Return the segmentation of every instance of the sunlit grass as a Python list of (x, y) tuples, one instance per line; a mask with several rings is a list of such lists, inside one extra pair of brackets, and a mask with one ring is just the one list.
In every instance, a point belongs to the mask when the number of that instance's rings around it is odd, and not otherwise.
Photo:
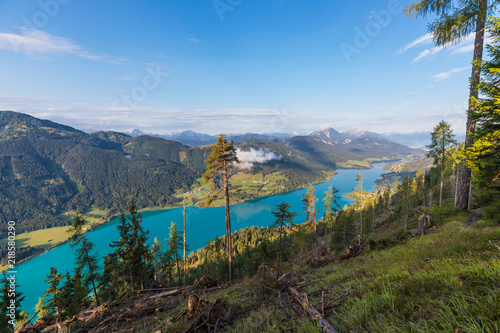
[(500, 238), (500, 229), (467, 229), (463, 228), (464, 216), (444, 217), (436, 233), (415, 239), (389, 249), (365, 253), (362, 257), (349, 260), (333, 267), (323, 267), (311, 275), (310, 292), (314, 289), (329, 288), (328, 297), (332, 298), (349, 291), (349, 295), (329, 318), (336, 328), (341, 332), (357, 331), (382, 332), (455, 332), (456, 328), (463, 332), (500, 332), (500, 253), (489, 241), (498, 242)]

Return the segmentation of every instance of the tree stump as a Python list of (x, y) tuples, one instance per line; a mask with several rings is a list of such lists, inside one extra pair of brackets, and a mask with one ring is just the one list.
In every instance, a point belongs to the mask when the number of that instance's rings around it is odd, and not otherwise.
[(429, 230), (433, 225), (433, 217), (431, 213), (427, 212), (426, 211), (423, 215), (419, 216), (418, 220), (417, 229), (417, 236), (421, 236), (427, 234)]

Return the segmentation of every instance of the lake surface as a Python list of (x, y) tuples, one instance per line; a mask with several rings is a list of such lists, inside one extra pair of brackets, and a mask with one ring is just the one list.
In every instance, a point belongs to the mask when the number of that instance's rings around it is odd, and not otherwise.
[[(35, 306), (47, 287), (44, 281), (49, 273), (51, 266), (57, 268), (61, 275), (73, 270), (74, 255), (69, 244), (64, 244), (42, 255), (21, 264), (17, 265), (17, 283), (25, 296), (22, 306), (23, 310), (33, 314)], [(308, 189), (302, 189), (285, 193), (255, 199), (231, 206), (231, 223), (233, 232), (250, 226), (267, 227), (275, 221), (271, 213), (279, 203), (286, 201), (298, 215), (293, 222), (302, 223), (306, 217), (301, 199)], [(186, 207), (187, 222), (186, 227), (187, 243), (193, 252), (206, 245), (207, 241), (213, 241), (216, 236), (221, 236), (225, 234), (225, 207), (212, 207), (208, 208)], [(325, 197), (325, 193), (331, 185), (335, 185), (342, 197), (341, 203), (342, 207), (355, 201), (343, 195), (353, 191), (357, 174), (363, 172), (366, 179), (363, 184), (366, 191), (374, 191), (376, 179), (388, 171), (381, 169), (386, 165), (385, 161), (372, 164), (375, 168), (366, 170), (339, 170), (337, 175), (330, 180), (314, 186), (316, 196), (319, 200), (317, 206), (319, 210), (318, 218), (325, 214), (321, 200)], [(182, 231), (183, 215), (182, 208), (143, 212), (143, 228), (150, 231), (148, 243), (152, 244), (155, 236), (166, 246), (165, 238), (168, 238), (170, 224), (173, 220)], [(118, 240), (119, 236), (116, 227), (119, 218), (115, 218), (98, 229), (86, 234), (95, 245), (95, 249), (101, 258), (110, 252), (109, 243), (113, 240)]]

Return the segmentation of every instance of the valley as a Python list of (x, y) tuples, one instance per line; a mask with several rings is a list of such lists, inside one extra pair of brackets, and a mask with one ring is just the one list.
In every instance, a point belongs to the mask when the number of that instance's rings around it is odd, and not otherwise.
[[(203, 192), (199, 178), (204, 171), (204, 162), (211, 147), (188, 147), (178, 142), (150, 136), (139, 136), (134, 138), (122, 133), (112, 132), (99, 132), (88, 134), (67, 126), (9, 111), (1, 111), (0, 119), (0, 222), (4, 223), (10, 220), (17, 220), (19, 233), (69, 225), (63, 213), (79, 210), (88, 217), (93, 218), (87, 212), (93, 209), (100, 210), (99, 219), (106, 220), (126, 209), (125, 198), (134, 197), (139, 209), (176, 207), (182, 204), (182, 193), (191, 192), (192, 205), (202, 197), (193, 191)], [(244, 151), (253, 150), (275, 154), (281, 158), (261, 163), (253, 163), (251, 168), (238, 170), (241, 190), (236, 193), (235, 203), (255, 197), (292, 190), (325, 180), (339, 167), (367, 167), (366, 162), (358, 164), (355, 160), (373, 161), (383, 159), (392, 159), (413, 154), (421, 155), (422, 151), (413, 149), (384, 140), (358, 139), (341, 145), (315, 136), (300, 136), (281, 139), (249, 138), (237, 146)], [(265, 188), (253, 179), (257, 174), (257, 178), (273, 183)]]

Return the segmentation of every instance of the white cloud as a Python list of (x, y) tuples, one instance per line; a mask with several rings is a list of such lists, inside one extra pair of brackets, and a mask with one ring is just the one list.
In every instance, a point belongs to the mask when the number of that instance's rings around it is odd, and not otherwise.
[[(422, 60), (438, 53), (447, 48), (447, 49), (451, 50), (452, 54), (464, 53), (469, 52), (473, 50), (473, 44), (475, 36), (474, 34), (470, 34), (460, 39), (456, 39), (453, 41), (444, 45), (436, 46), (432, 48), (428, 48), (422, 51), (413, 59), (412, 63), (414, 64)], [(424, 35), (411, 42), (401, 49), (396, 53), (401, 54), (412, 48), (424, 45), (433, 43), (433, 35), (429, 33)], [(487, 37), (486, 42), (489, 40)]]
[(460, 72), (467, 69), (467, 67), (462, 67), (464, 68), (456, 68), (451, 70), (447, 72), (437, 74), (431, 77), (433, 78), (435, 82), (440, 81), (446, 79), (448, 79), (452, 74)]
[(83, 48), (69, 39), (51, 35), (45, 32), (38, 30), (23, 28), (21, 28), (23, 34), (5, 33), (0, 33), (0, 49), (24, 54), (35, 59), (41, 55), (53, 54), (62, 55), (74, 55), (83, 58), (117, 64), (123, 62), (125, 59), (118, 59), (103, 55), (96, 55), (84, 50)]
[(470, 52), (474, 50), (474, 44), (468, 44), (470, 45), (461, 46), (463, 47), (455, 48), (452, 52), (452, 54), (463, 53), (465, 53)]
[(238, 148), (236, 151), (238, 159), (240, 160), (239, 168), (244, 169), (248, 169), (252, 168), (254, 163), (262, 164), (272, 160), (281, 160), (282, 156), (273, 152), (266, 148), (255, 149), (251, 147), (249, 151), (244, 151)]
[[(458, 45), (452, 48), (452, 54), (456, 54), (472, 52), (474, 49), (474, 43), (475, 35), (473, 34), (469, 34), (460, 44), (470, 43), (462, 46)], [(490, 36), (486, 36), (484, 40), (484, 45), (489, 44), (493, 42)]]
[(192, 38), (188, 38), (188, 41), (195, 43), (200, 43), (200, 40), (194, 37), (190, 37)]
[(413, 64), (418, 62), (423, 59), (438, 53), (442, 51), (444, 48), (444, 46), (438, 46), (428, 50), (430, 49), (427, 49), (423, 51), (415, 58), (414, 58), (412, 62)]
[(401, 54), (412, 48), (422, 45), (424, 45), (431, 44), (433, 41), (433, 37), (431, 33), (427, 34), (422, 36), (409, 43), (398, 51), (399, 52), (396, 53)]

